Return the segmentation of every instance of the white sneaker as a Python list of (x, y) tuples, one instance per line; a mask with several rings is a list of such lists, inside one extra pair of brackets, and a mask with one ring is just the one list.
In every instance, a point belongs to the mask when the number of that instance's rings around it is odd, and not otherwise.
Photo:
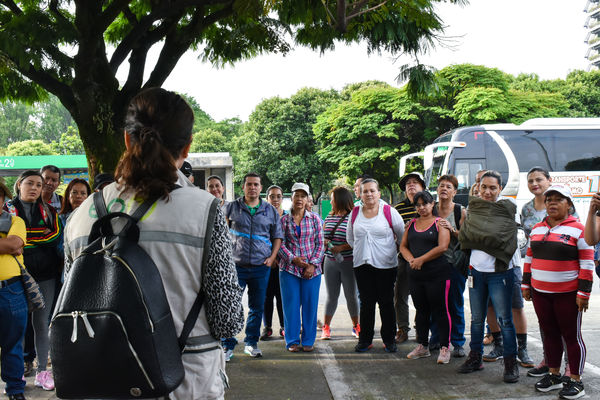
[(246, 345), (244, 351), (245, 354), (249, 355), (254, 358), (262, 357), (262, 352), (258, 347), (257, 345), (252, 346), (250, 345)]
[(437, 361), (438, 364), (448, 364), (450, 360), (451, 355), (449, 350), (448, 347), (443, 346), (445, 347), (441, 347)]
[(225, 361), (228, 362), (232, 359), (234, 354), (233, 353), (233, 349), (224, 349)]
[(54, 380), (51, 372), (49, 371), (43, 371), (37, 373), (35, 379), (34, 384), (36, 387), (40, 387), (45, 390), (48, 391), (54, 390), (55, 385), (54, 384)]

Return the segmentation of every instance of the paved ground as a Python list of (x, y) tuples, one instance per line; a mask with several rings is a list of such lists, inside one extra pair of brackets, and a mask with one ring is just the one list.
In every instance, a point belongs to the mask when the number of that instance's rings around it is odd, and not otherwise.
[[(356, 341), (350, 334), (351, 324), (342, 294), (332, 326), (332, 341), (317, 341), (315, 351), (311, 353), (288, 353), (283, 340), (278, 338), (259, 343), (265, 357), (255, 360), (243, 354), (243, 346), (238, 346), (234, 357), (227, 367), (231, 387), (226, 394), (226, 399), (294, 400), (349, 399), (498, 399), (516, 400), (549, 399), (559, 398), (556, 393), (546, 394), (535, 392), (533, 385), (537, 379), (526, 377), (526, 370), (521, 367), (521, 380), (515, 384), (502, 383), (502, 362), (486, 363), (483, 371), (465, 375), (456, 374), (456, 369), (463, 359), (452, 359), (449, 365), (436, 365), (437, 351), (429, 358), (409, 361), (405, 356), (414, 346), (413, 336), (394, 354), (385, 353), (380, 340), (376, 340), (374, 348), (369, 353), (359, 354), (352, 351)], [(589, 310), (583, 319), (584, 337), (588, 351), (587, 363), (583, 378), (588, 399), (600, 399), (600, 340), (600, 294), (593, 294)], [(537, 362), (541, 357), (541, 345), (536, 318), (531, 303), (525, 303), (529, 324), (530, 353)], [(33, 386), (33, 378), (28, 378), (26, 393), (28, 399), (58, 399), (53, 392), (46, 392)], [(467, 298), (467, 320), (470, 317)], [(322, 305), (325, 299), (322, 291)], [(243, 334), (237, 338), (243, 341)], [(411, 309), (411, 318), (415, 315)]]

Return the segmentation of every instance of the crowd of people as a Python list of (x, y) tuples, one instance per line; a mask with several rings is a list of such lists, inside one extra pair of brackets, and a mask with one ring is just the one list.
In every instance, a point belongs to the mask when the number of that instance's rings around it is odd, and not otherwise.
[[(452, 358), (464, 358), (457, 372), (470, 373), (483, 369), (483, 362), (504, 361), (503, 381), (511, 384), (519, 380), (519, 365), (530, 368), (526, 374), (540, 378), (534, 389), (543, 392), (558, 390), (560, 398), (575, 399), (586, 394), (581, 378), (587, 352), (581, 334), (582, 314), (588, 307), (594, 271), (594, 247), (600, 240), (600, 193), (593, 196), (587, 221), (579, 221), (568, 185), (552, 184), (549, 172), (539, 166), (528, 172), (528, 187), (534, 198), (519, 210), (514, 199), (501, 196), (503, 180), (498, 171), (479, 171), (466, 208), (454, 201), (459, 185), (455, 175), (438, 177), (437, 202), (427, 189), (421, 173), (411, 172), (398, 181), (405, 198), (394, 207), (383, 200), (377, 179), (363, 174), (355, 181), (354, 192), (340, 185), (329, 191), (332, 209), (324, 219), (312, 210), (313, 200), (309, 185), (298, 181), (291, 188), (291, 210), (282, 210), (285, 189), (274, 184), (267, 189), (263, 200), (262, 177), (252, 172), (243, 176), (242, 197), (226, 202), (223, 178), (213, 175), (206, 179), (207, 192), (196, 189), (192, 166), (185, 161), (191, 145), (193, 111), (180, 96), (162, 89), (147, 89), (136, 96), (130, 103), (125, 123), (125, 151), (114, 174), (96, 175), (93, 188), (84, 179), (71, 179), (62, 196), (56, 193), (61, 180), (61, 169), (52, 165), (20, 174), (12, 191), (0, 182), (0, 295), (0, 340), (2, 377), (9, 400), (25, 400), (23, 377), (35, 373), (35, 385), (47, 391), (55, 388), (49, 360), (49, 327), (53, 305), (73, 261), (82, 251), (96, 217), (92, 195), (102, 196), (109, 210), (131, 214), (142, 200), (153, 199), (156, 204), (140, 222), (140, 246), (154, 259), (169, 260), (158, 264), (176, 329), (180, 331), (199, 291), (205, 294), (204, 308), (181, 355), (186, 372), (184, 381), (171, 395), (171, 399), (222, 398), (227, 384), (225, 365), (236, 354), (237, 334), (245, 327), (243, 352), (254, 359), (264, 355), (258, 344), (274, 337), (273, 311), (277, 310), (280, 334), (288, 352), (313, 352), (319, 327), (323, 341), (338, 333), (332, 325), (342, 288), (346, 302), (358, 354), (373, 349), (377, 306), (380, 314), (380, 334), (385, 352), (398, 353), (398, 345), (408, 340), (412, 324), (417, 345), (405, 355), (409, 359), (427, 358), (437, 351), (437, 364), (448, 364)], [(543, 342), (544, 356), (537, 366), (528, 354), (524, 300), (533, 302)], [(47, 305), (29, 314), (22, 279), (23, 265), (36, 281)], [(464, 290), (468, 288), (471, 314), (469, 351), (465, 350)], [(529, 242), (523, 266), (516, 235), (519, 225), (525, 230)], [(322, 325), (317, 316), (322, 279), (325, 283), (326, 298)], [(248, 308), (245, 320), (241, 300), (244, 289), (248, 288)], [(484, 355), (486, 341), (493, 343), (491, 351)], [(416, 311), (411, 322), (409, 297)], [(563, 356), (566, 370), (560, 374)]]

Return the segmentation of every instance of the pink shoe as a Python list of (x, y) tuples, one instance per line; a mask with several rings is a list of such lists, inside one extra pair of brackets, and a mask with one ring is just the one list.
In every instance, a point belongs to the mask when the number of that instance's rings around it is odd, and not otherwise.
[(451, 355), (449, 350), (448, 347), (442, 346), (444, 347), (441, 347), (437, 361), (438, 364), (448, 364), (450, 360)]
[(360, 328), (360, 324), (356, 324), (352, 329), (352, 336), (356, 337), (354, 338), (359, 338)]
[(429, 349), (421, 344), (417, 344), (419, 345), (413, 349), (407, 356), (407, 358), (411, 359), (415, 359), (432, 356), (430, 355)]
[(323, 325), (322, 328), (321, 340), (329, 340), (331, 337), (330, 325)]
[(55, 386), (53, 377), (51, 372), (49, 371), (43, 371), (37, 373), (35, 379), (34, 385), (48, 391), (54, 390)]

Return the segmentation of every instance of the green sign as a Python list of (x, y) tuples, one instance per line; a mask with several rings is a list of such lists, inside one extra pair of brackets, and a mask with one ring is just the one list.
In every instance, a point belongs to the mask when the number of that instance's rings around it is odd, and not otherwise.
[(85, 155), (45, 155), (43, 156), (0, 156), (0, 169), (7, 170), (26, 170), (30, 169), (37, 170), (46, 165), (55, 165), (61, 169), (88, 169), (87, 160)]

